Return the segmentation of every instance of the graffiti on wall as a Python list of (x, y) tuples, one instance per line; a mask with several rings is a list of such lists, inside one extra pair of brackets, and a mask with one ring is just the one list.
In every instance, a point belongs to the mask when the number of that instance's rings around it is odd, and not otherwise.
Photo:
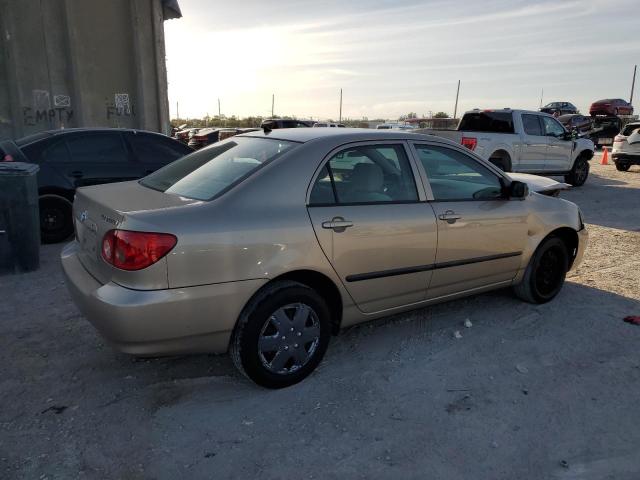
[(73, 111), (71, 108), (71, 101), (70, 96), (62, 94), (57, 94), (53, 96), (53, 105), (52, 107), (50, 93), (45, 90), (34, 89), (32, 92), (32, 106), (23, 106), (23, 124), (26, 126), (35, 126), (42, 123), (51, 123), (57, 120), (62, 125), (69, 122), (73, 117)]
[(105, 104), (106, 108), (106, 115), (108, 120), (115, 116), (118, 117), (135, 117), (135, 113), (134, 106), (131, 104), (129, 94), (127, 93), (114, 93), (114, 102), (108, 102)]

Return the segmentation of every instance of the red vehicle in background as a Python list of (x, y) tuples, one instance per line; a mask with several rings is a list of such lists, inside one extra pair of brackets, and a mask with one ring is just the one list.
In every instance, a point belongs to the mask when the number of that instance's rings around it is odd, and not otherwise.
[(624, 115), (632, 115), (634, 110), (631, 104), (622, 99), (605, 99), (594, 102), (590, 107), (589, 112), (590, 116), (603, 115), (609, 115), (613, 116)]

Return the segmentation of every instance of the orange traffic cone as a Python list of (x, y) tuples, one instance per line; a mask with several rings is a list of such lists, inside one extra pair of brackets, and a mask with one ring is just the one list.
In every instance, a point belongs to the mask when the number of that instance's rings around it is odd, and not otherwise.
[(608, 165), (608, 147), (603, 147), (603, 155), (600, 164), (603, 165)]

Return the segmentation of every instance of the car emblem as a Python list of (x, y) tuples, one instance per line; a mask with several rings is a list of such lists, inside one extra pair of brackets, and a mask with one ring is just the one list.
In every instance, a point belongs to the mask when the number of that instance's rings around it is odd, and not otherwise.
[(88, 216), (88, 212), (86, 210), (82, 212), (81, 211), (80, 218), (80, 222), (83, 223), (87, 220)]

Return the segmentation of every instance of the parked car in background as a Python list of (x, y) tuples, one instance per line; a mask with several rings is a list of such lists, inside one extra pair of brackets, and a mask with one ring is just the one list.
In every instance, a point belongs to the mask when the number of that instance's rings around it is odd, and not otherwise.
[(540, 108), (540, 112), (547, 113), (552, 115), (556, 113), (559, 115), (574, 114), (579, 113), (578, 109), (572, 103), (566, 102), (551, 102)]
[(548, 303), (561, 291), (567, 271), (580, 265), (588, 237), (578, 206), (568, 201), (534, 193), (540, 182), (562, 184), (526, 174), (507, 174), (460, 145), (436, 137), (397, 131), (317, 128), (283, 130), (276, 135), (267, 130), (236, 136), (183, 158), (140, 181), (78, 189), (74, 209), (78, 237), (61, 252), (62, 267), (72, 297), (89, 321), (118, 349), (138, 356), (229, 352), (239, 370), (261, 386), (280, 389), (305, 379), (321, 362), (332, 335), (344, 327), (459, 297), (510, 286), (521, 299), (533, 303)]
[(273, 130), (273, 129), (292, 128), (305, 128), (312, 127), (315, 122), (307, 120), (285, 119), (272, 118), (263, 120), (260, 128), (265, 129), (265, 128)]
[(317, 122), (313, 124), (313, 127), (334, 127), (345, 128), (345, 126), (346, 125), (337, 123), (321, 122)]
[(186, 145), (192, 137), (194, 135), (201, 129), (199, 128), (188, 128), (177, 131), (174, 138), (183, 143)]
[(376, 126), (376, 130), (398, 130), (409, 131), (418, 128), (418, 126), (412, 124), (406, 123), (383, 123), (385, 124), (380, 124)]
[(613, 138), (623, 129), (623, 120), (619, 117), (610, 115), (608, 116), (596, 116), (592, 117), (593, 121), (593, 129), (590, 137), (596, 147), (611, 147), (613, 144)]
[(74, 232), (71, 212), (76, 188), (84, 186), (138, 179), (193, 151), (192, 149), (173, 139), (162, 134), (128, 129), (66, 129), (38, 133), (18, 140), (1, 142), (0, 149), (12, 152), (11, 159), (15, 161), (25, 161), (39, 165), (40, 169), (37, 175), (42, 240), (46, 243), (58, 242), (66, 239)]
[(640, 165), (640, 122), (633, 122), (626, 125), (620, 133), (615, 136), (612, 151), (612, 158), (618, 171), (628, 171), (631, 165)]
[(590, 116), (603, 115), (611, 115), (615, 116), (622, 115), (633, 115), (633, 106), (628, 102), (622, 99), (605, 99), (594, 102), (590, 107), (589, 112)]
[(472, 110), (464, 114), (456, 130), (434, 130), (420, 129), (419, 133), (427, 133), (451, 139), (467, 147), (503, 170), (509, 172), (521, 172), (548, 175), (563, 175), (567, 183), (576, 186), (584, 185), (589, 173), (589, 161), (594, 155), (594, 145), (591, 140), (584, 138), (576, 138), (562, 126), (558, 120), (549, 114), (534, 111), (502, 109), (500, 110)]
[(580, 133), (589, 132), (593, 127), (593, 120), (591, 117), (579, 114), (570, 114), (566, 115), (562, 115), (556, 118), (569, 132), (574, 130)]
[(196, 150), (238, 134), (258, 130), (257, 128), (203, 128), (196, 134), (192, 136), (188, 144), (192, 149)]

